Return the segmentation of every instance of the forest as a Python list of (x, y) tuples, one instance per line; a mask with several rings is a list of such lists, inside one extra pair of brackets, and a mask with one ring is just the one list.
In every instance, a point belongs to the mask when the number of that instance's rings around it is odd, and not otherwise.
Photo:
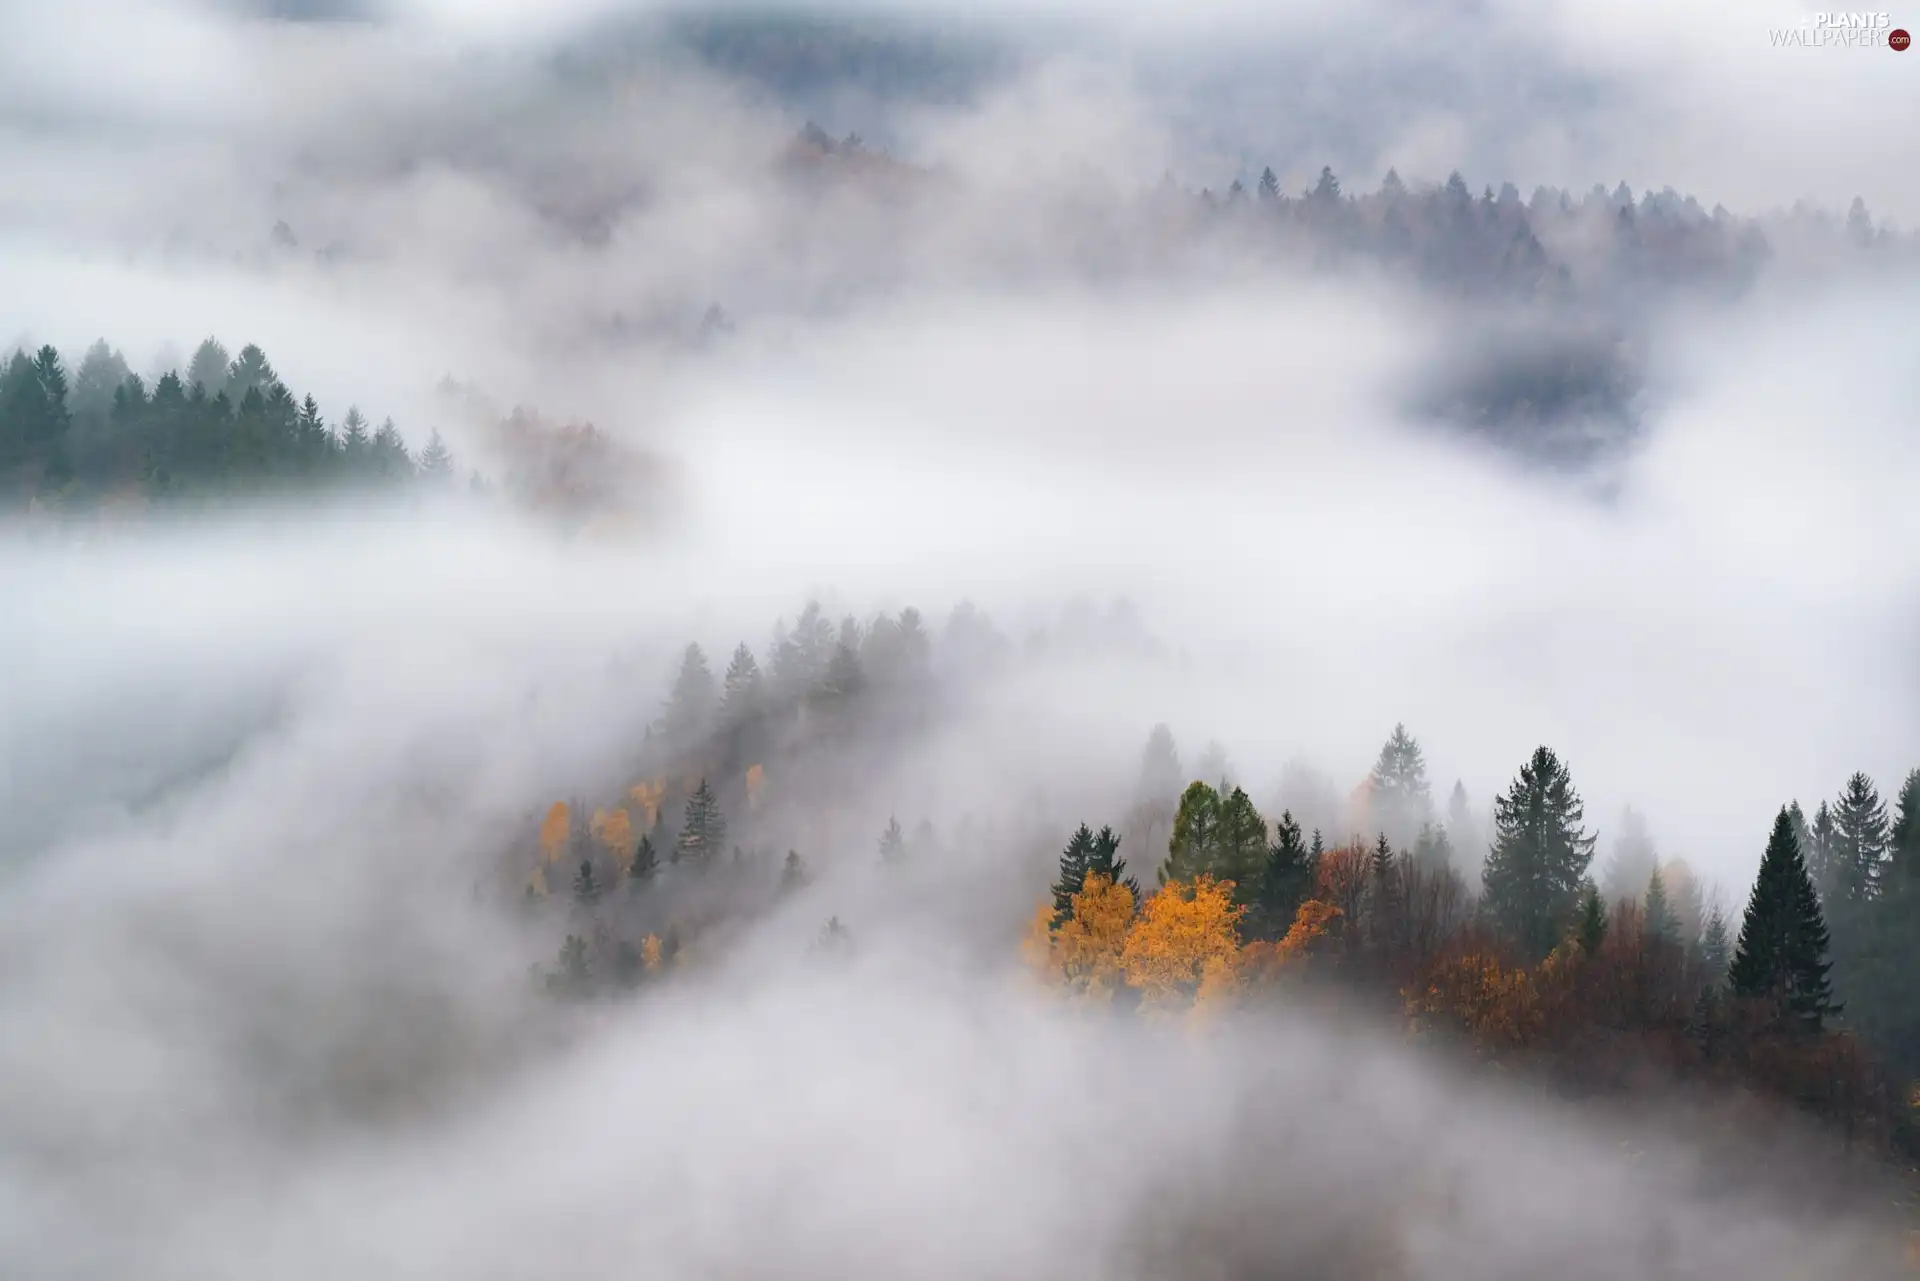
[[(1018, 873), (1038, 894), (1018, 950), (1033, 977), (1070, 1003), (1125, 1018), (1205, 1017), (1228, 1006), (1323, 999), (1404, 1024), (1408, 1034), (1498, 1069), (1533, 1073), (1575, 1097), (1609, 1097), (1706, 1083), (1779, 1100), (1828, 1125), (1847, 1142), (1912, 1159), (1920, 1142), (1920, 1020), (1907, 993), (1920, 967), (1920, 767), (1897, 780), (1890, 802), (1858, 772), (1811, 809), (1791, 797), (1743, 834), (1760, 864), (1752, 885), (1731, 899), (1706, 886), (1682, 858), (1662, 858), (1642, 817), (1626, 809), (1603, 856), (1568, 762), (1540, 745), (1484, 810), (1456, 783), (1438, 803), (1419, 740), (1398, 724), (1350, 794), (1298, 777), (1281, 783), (1277, 817), (1262, 813), (1215, 743), (1190, 770), (1164, 724), (1149, 733), (1128, 805), (1055, 835), (1016, 839), (1028, 851)], [(808, 840), (833, 841), (820, 819), (867, 758), (942, 715), (942, 685), (1003, 660), (1011, 646), (976, 610), (958, 610), (935, 644), (916, 610), (833, 626), (815, 603), (776, 631), (766, 670), (742, 643), (717, 679), (699, 646), (688, 646), (624, 794), (553, 802), (500, 857), (494, 891), (556, 939), (556, 959), (535, 977), (555, 997), (576, 1001), (642, 990), (723, 950), (741, 924), (810, 884)], [(948, 834), (892, 817), (869, 848), (887, 878), (1011, 836), (989, 818), (968, 818)], [(862, 921), (831, 913), (815, 944), (827, 953), (858, 947)]]

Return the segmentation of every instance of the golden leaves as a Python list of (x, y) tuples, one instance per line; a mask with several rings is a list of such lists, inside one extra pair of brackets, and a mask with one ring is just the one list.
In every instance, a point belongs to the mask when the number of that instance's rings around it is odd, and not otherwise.
[(542, 856), (549, 863), (558, 861), (565, 849), (571, 834), (571, 818), (569, 806), (563, 801), (554, 803), (549, 809), (540, 827), (539, 837)]
[(646, 971), (655, 972), (660, 968), (662, 961), (662, 941), (658, 935), (650, 933), (642, 939), (641, 952), (643, 965)]
[(635, 852), (635, 843), (628, 811), (622, 807), (609, 812), (596, 810), (591, 821), (591, 831), (596, 840), (611, 853), (624, 871), (629, 867)]
[(765, 770), (763, 765), (755, 764), (746, 771), (745, 780), (746, 794), (750, 807), (758, 808), (765, 782)]
[(1171, 881), (1148, 899), (1128, 936), (1120, 959), (1128, 984), (1141, 989), (1148, 1007), (1182, 1004), (1199, 995), (1204, 985), (1212, 998), (1235, 987), (1240, 969), (1239, 921), (1245, 910), (1232, 904), (1233, 883), (1201, 875), (1190, 887)]
[(1072, 901), (1072, 916), (1054, 930), (1054, 906), (1044, 900), (1037, 907), (1022, 945), (1028, 965), (1048, 979), (1083, 997), (1099, 1002), (1108, 1001), (1125, 980), (1121, 958), (1136, 915), (1133, 891), (1101, 874), (1090, 875)]
[(634, 785), (629, 791), (630, 798), (639, 805), (645, 816), (647, 828), (652, 828), (658, 821), (659, 810), (664, 800), (666, 788), (665, 781), (656, 779), (647, 781)]

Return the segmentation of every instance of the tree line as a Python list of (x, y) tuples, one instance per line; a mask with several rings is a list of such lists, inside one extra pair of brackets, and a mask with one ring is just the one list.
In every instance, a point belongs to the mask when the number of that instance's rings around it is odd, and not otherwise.
[(93, 343), (73, 370), (53, 346), (13, 353), (0, 368), (0, 506), (64, 506), (116, 499), (202, 501), (260, 492), (302, 492), (342, 486), (400, 486), (411, 482), (448, 483), (454, 478), (454, 460), (436, 430), (416, 456), (389, 418), (376, 426), (353, 406), (334, 424), (324, 418), (314, 396), (295, 397), (258, 346), (249, 344), (232, 357), (217, 339), (202, 341), (185, 370), (166, 370), (149, 386), (105, 340)]

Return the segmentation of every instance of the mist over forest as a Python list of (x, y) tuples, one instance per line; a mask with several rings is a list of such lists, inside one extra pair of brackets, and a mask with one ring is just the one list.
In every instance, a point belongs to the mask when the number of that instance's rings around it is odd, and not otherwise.
[(896, 1277), (1713, 1281), (1912, 1275), (1920, 1242), (1920, 439), (1906, 382), (1920, 302), (1913, 66), (1889, 49), (1781, 47), (1812, 16), (1778, 5), (1133, 3), (667, 5), (628, 0), (80, 0), (9, 14), (0, 52), (0, 1116), (0, 1273), (10, 1278)]

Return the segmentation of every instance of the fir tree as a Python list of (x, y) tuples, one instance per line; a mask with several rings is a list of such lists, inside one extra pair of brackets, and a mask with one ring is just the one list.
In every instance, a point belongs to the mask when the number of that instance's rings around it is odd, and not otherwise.
[(1445, 827), (1426, 822), (1421, 828), (1414, 842), (1412, 854), (1415, 864), (1428, 874), (1437, 873), (1453, 867), (1453, 847)]
[(736, 647), (724, 677), (719, 709), (719, 718), (722, 725), (729, 729), (735, 729), (747, 723), (757, 712), (760, 697), (761, 681), (758, 665), (749, 647), (742, 642)]
[(1476, 867), (1486, 854), (1479, 825), (1473, 815), (1467, 793), (1462, 781), (1457, 780), (1449, 798), (1445, 831), (1452, 848), (1469, 854)]
[(1432, 805), (1423, 755), (1418, 743), (1407, 731), (1404, 724), (1396, 724), (1380, 752), (1369, 776), (1368, 800), (1374, 827), (1399, 847), (1408, 846), (1422, 826), (1431, 821)]
[(1197, 781), (1190, 784), (1181, 798), (1174, 820), (1167, 858), (1158, 871), (1159, 882), (1163, 885), (1171, 881), (1188, 882), (1211, 868), (1213, 856), (1218, 844), (1221, 815), (1221, 798), (1214, 788), (1203, 782)]
[(1259, 199), (1264, 203), (1270, 203), (1278, 200), (1280, 193), (1277, 177), (1271, 167), (1265, 167), (1261, 173), (1258, 186)]
[(636, 895), (643, 892), (650, 886), (658, 871), (658, 857), (655, 845), (650, 834), (643, 833), (638, 840), (633, 860), (629, 872), (629, 896)]
[(1405, 918), (1405, 905), (1402, 898), (1395, 853), (1386, 835), (1381, 832), (1371, 855), (1367, 903), (1369, 931), (1373, 945), (1381, 951), (1395, 950), (1402, 944)]
[(1658, 867), (1658, 855), (1644, 819), (1631, 805), (1622, 811), (1611, 854), (1602, 877), (1601, 887), (1608, 899), (1619, 902), (1637, 901), (1646, 892), (1650, 879)]
[(1597, 887), (1589, 885), (1582, 899), (1580, 911), (1575, 924), (1574, 937), (1582, 953), (1589, 957), (1598, 956), (1609, 928), (1605, 904)]
[[(1299, 825), (1290, 811), (1283, 811), (1263, 866), (1249, 919), (1249, 929), (1254, 936), (1271, 941), (1283, 937), (1291, 927), (1299, 906), (1311, 893), (1318, 855), (1308, 848)], [(1315, 832), (1315, 846), (1319, 838)]]
[(795, 850), (790, 850), (784, 861), (778, 891), (783, 895), (791, 894), (805, 887), (810, 879), (804, 862)]
[(597, 903), (601, 896), (601, 885), (593, 870), (593, 865), (591, 859), (583, 859), (573, 880), (572, 890), (575, 903), (583, 907), (590, 907)]
[(684, 651), (673, 686), (663, 710), (661, 729), (670, 752), (685, 752), (697, 747), (711, 727), (717, 703), (714, 680), (704, 652), (698, 644), (689, 644)]
[(896, 818), (890, 817), (889, 824), (883, 832), (878, 844), (880, 861), (884, 866), (897, 867), (903, 865), (907, 858), (907, 845), (904, 831)]
[(1889, 825), (1886, 809), (1871, 779), (1863, 773), (1852, 774), (1832, 811), (1833, 841), (1826, 860), (1837, 900), (1853, 905), (1867, 902), (1878, 894), (1889, 846)]
[(1179, 796), (1183, 781), (1182, 767), (1172, 734), (1164, 723), (1153, 727), (1143, 752), (1140, 773), (1135, 796), (1136, 802), (1170, 803)]
[(441, 486), (450, 483), (454, 472), (452, 456), (436, 428), (431, 432), (428, 444), (420, 456), (417, 467), (420, 478), (432, 485)]
[(592, 982), (586, 941), (583, 937), (569, 934), (560, 952), (558, 972), (548, 981), (562, 995), (578, 999), (590, 994)]
[(1678, 924), (1670, 905), (1665, 886), (1665, 878), (1657, 866), (1647, 880), (1644, 901), (1644, 933), (1649, 942), (1673, 942), (1679, 933)]
[(1060, 858), (1058, 876), (1051, 888), (1055, 909), (1052, 926), (1056, 930), (1072, 918), (1073, 900), (1083, 889), (1094, 847), (1095, 837), (1089, 826), (1083, 823), (1072, 835)]
[(1832, 999), (1828, 976), (1828, 936), (1815, 890), (1795, 837), (1790, 816), (1783, 807), (1773, 827), (1743, 920), (1736, 952), (1729, 970), (1730, 987), (1741, 997), (1775, 1002), (1776, 1009), (1817, 1031), (1824, 1016), (1840, 1011)]
[(1701, 940), (1701, 968), (1708, 983), (1716, 986), (1725, 982), (1732, 955), (1732, 944), (1724, 914), (1716, 902), (1709, 915)]
[(1840, 896), (1837, 862), (1834, 857), (1837, 837), (1831, 809), (1823, 800), (1808, 828), (1810, 843), (1803, 848), (1803, 857), (1814, 883), (1824, 902), (1831, 903)]
[(1125, 875), (1126, 863), (1117, 853), (1122, 838), (1111, 826), (1104, 826), (1093, 838), (1085, 866), (1085, 875), (1090, 876), (1101, 876), (1113, 883), (1125, 886), (1138, 902), (1140, 896), (1140, 888), (1136, 879)]
[(726, 846), (726, 824), (716, 797), (707, 781), (703, 778), (687, 804), (681, 832), (675, 844), (674, 861), (702, 865), (711, 863)]
[(1920, 767), (1908, 772), (1896, 800), (1895, 811), (1889, 834), (1890, 851), (1898, 870), (1911, 879), (1920, 879)]
[(1540, 746), (1495, 806), (1495, 840), (1483, 873), (1483, 906), (1495, 927), (1536, 960), (1551, 951), (1578, 906), (1579, 893), (1591, 861), (1595, 839), (1582, 828), (1583, 806), (1566, 767), (1546, 746)]

